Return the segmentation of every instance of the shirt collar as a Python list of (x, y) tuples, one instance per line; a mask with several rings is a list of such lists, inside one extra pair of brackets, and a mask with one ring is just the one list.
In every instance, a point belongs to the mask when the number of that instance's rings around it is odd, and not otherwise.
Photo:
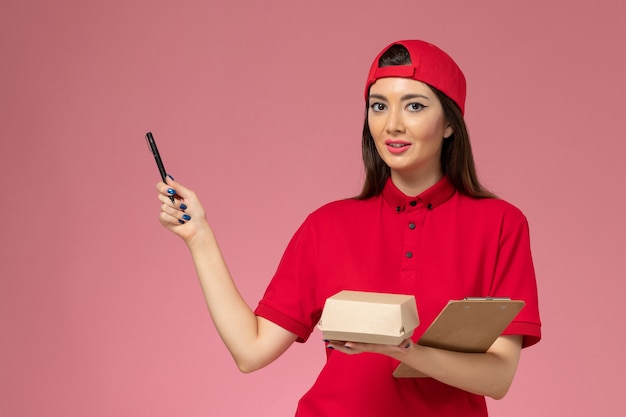
[(413, 208), (422, 205), (428, 209), (433, 209), (447, 201), (456, 191), (453, 185), (450, 181), (447, 176), (443, 176), (437, 183), (417, 196), (412, 197), (406, 195), (395, 186), (389, 177), (382, 191), (382, 197), (395, 212), (402, 212), (408, 207)]

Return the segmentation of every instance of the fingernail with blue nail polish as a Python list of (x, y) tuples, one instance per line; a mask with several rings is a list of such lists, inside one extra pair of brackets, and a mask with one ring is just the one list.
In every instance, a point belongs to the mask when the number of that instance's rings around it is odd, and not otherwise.
[(170, 188), (168, 188), (167, 191), (168, 194), (173, 195), (176, 193), (174, 189)]
[(183, 214), (183, 216), (182, 216), (184, 220), (188, 221), (192, 219), (191, 218), (188, 214)]
[(334, 347), (329, 345), (328, 347), (327, 345), (327, 348), (333, 350), (334, 348)]
[(166, 175), (172, 180), (174, 180), (174, 178), (169, 174)]
[(181, 210), (183, 210), (187, 209), (187, 204), (186, 206), (183, 202), (182, 204), (179, 205), (181, 206), (179, 206)]
[(184, 221), (179, 219), (178, 222), (181, 224), (185, 224), (185, 222)]

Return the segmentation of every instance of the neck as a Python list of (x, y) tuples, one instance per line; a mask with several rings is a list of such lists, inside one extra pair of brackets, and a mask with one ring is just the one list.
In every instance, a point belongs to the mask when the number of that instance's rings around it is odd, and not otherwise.
[(417, 196), (440, 181), (443, 176), (442, 171), (438, 170), (425, 174), (406, 173), (395, 171), (391, 171), (391, 178), (393, 183), (401, 192), (410, 197)]

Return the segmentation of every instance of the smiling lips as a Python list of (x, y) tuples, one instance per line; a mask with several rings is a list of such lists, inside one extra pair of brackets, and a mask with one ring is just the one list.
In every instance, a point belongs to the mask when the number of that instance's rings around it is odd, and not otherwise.
[(385, 141), (385, 143), (387, 150), (391, 153), (395, 154), (399, 154), (404, 152), (408, 149), (411, 144), (408, 142), (397, 140), (389, 140)]

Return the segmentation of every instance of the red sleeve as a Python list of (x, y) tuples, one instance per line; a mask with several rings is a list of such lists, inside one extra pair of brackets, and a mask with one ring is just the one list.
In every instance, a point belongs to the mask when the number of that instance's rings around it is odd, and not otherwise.
[(277, 270), (262, 299), (255, 310), (255, 314), (273, 322), (298, 336), (297, 341), (302, 342), (307, 340), (320, 318), (324, 300), (318, 300), (316, 288), (318, 283), (316, 267), (317, 240), (310, 215), (292, 238), (285, 251)]
[(524, 301), (525, 305), (518, 315), (504, 331), (502, 335), (524, 335), (523, 347), (528, 347), (538, 342), (541, 338), (541, 324), (539, 314), (537, 286), (530, 246), (529, 230), (527, 220), (519, 210), (511, 206), (511, 210), (507, 211), (503, 218), (498, 255), (491, 293), (495, 296), (506, 296)]

